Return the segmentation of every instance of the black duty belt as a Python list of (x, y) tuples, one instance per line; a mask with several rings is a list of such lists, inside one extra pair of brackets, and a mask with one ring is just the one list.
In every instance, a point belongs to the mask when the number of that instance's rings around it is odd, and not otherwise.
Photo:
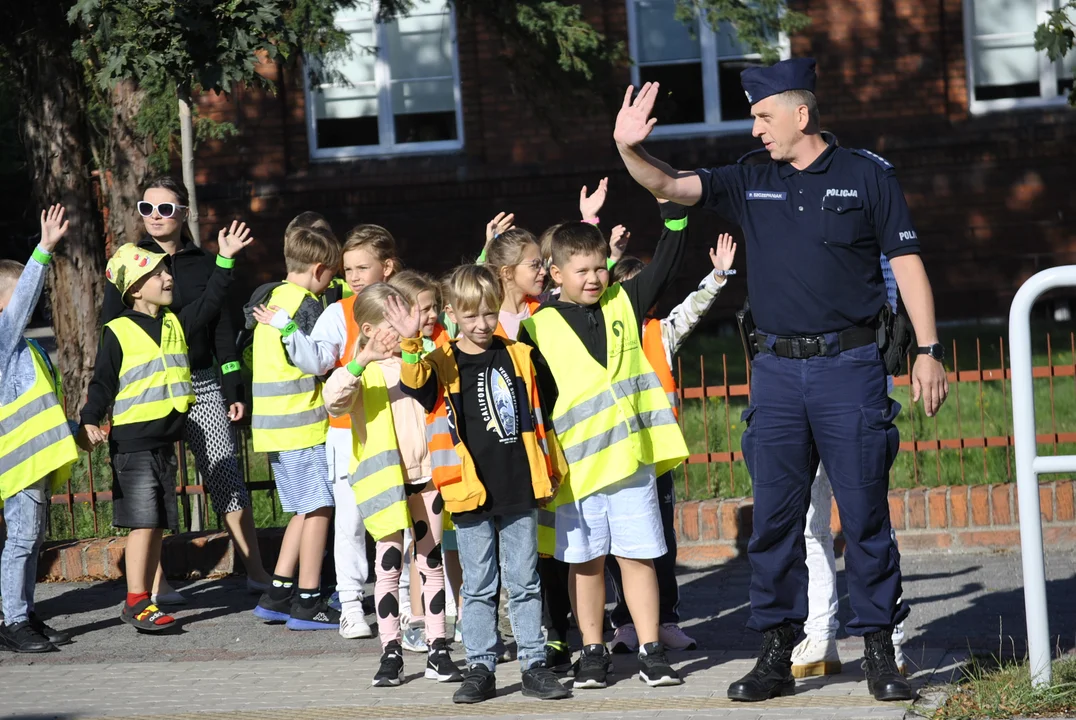
[[(782, 336), (769, 336), (757, 331), (757, 343), (760, 351), (764, 352), (768, 350), (780, 357), (795, 359), (802, 359), (833, 354), (868, 345), (877, 341), (877, 332), (875, 328), (867, 327), (853, 327), (836, 333), (837, 348), (832, 348), (824, 335), (792, 337)], [(769, 341), (773, 337), (772, 349)], [(832, 332), (828, 337), (833, 337)]]

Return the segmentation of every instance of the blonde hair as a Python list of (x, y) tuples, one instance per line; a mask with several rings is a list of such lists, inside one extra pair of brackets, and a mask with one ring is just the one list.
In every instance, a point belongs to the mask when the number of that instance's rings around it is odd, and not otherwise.
[(13, 260), (0, 260), (0, 294), (6, 293), (13, 290), (25, 268), (23, 264)]
[(539, 244), (542, 258), (547, 268), (551, 264), (552, 254), (552, 241), (553, 235), (564, 223), (558, 223), (546, 229), (539, 238)]
[(353, 317), (360, 330), (358, 348), (364, 347), (368, 339), (361, 331), (362, 326), (367, 323), (376, 326), (385, 321), (385, 302), (390, 296), (398, 298), (405, 307), (409, 310), (412, 304), (401, 291), (385, 282), (378, 282), (365, 287), (356, 297), (353, 308)]
[(336, 239), (319, 230), (305, 227), (293, 227), (285, 234), (284, 250), (287, 272), (304, 272), (312, 266), (319, 263), (329, 268), (335, 273), (340, 266), (341, 250), (339, 243)]
[(300, 213), (290, 221), (286, 229), (285, 236), (295, 228), (307, 228), (321, 231), (329, 236), (334, 240), (339, 242), (328, 221), (322, 214), (312, 211), (305, 211)]
[(466, 264), (455, 268), (443, 282), (442, 286), (444, 299), (456, 313), (478, 312), (483, 302), (490, 311), (499, 311), (503, 300), (503, 289), (500, 281), (491, 268), (485, 265)]
[(519, 264), (522, 260), (526, 247), (532, 244), (540, 248), (538, 241), (532, 233), (525, 229), (515, 227), (507, 230), (491, 242), (487, 249), (486, 256), (486, 263), (504, 283), (505, 282), (502, 272), (503, 268), (509, 268)]
[(412, 304), (416, 304), (421, 293), (426, 292), (433, 292), (436, 305), (440, 299), (440, 289), (437, 283), (428, 275), (416, 271), (406, 270), (395, 274), (388, 280), (388, 284), (400, 291), (408, 300)]
[(392, 274), (402, 269), (402, 264), (397, 254), (396, 241), (388, 230), (381, 226), (373, 224), (363, 224), (355, 227), (348, 233), (343, 248), (343, 253), (358, 249), (366, 250), (382, 264), (391, 264)]

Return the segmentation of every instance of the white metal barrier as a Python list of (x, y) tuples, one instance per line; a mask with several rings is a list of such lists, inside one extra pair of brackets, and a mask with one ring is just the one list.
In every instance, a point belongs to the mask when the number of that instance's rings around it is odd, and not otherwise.
[(1037, 452), (1033, 385), (1030, 313), (1034, 302), (1044, 293), (1055, 288), (1076, 286), (1076, 264), (1044, 270), (1027, 279), (1014, 298), (1009, 313), (1009, 339), (1011, 356), (1013, 420), (1016, 470), (1018, 489), (1021, 549), (1030, 668), (1032, 683), (1037, 688), (1051, 683), (1051, 649), (1049, 639), (1041, 515), (1039, 496), (1039, 474), (1076, 471), (1076, 455), (1039, 457)]

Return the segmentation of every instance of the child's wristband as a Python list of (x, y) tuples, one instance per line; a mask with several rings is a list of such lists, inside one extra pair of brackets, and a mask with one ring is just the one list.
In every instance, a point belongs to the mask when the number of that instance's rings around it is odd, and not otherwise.
[(713, 272), (715, 276), (721, 277), (737, 275), (737, 271), (735, 269), (721, 270), (716, 270), (716, 268)]
[(665, 227), (669, 230), (675, 232), (684, 230), (687, 226), (688, 222), (687, 216), (682, 218), (669, 218), (664, 220)]
[(617, 261), (613, 259), (611, 257), (607, 259), (607, 268), (608, 270), (612, 270), (617, 263)]
[(35, 247), (32, 254), (33, 259), (43, 265), (48, 265), (52, 259), (52, 255), (39, 247)]
[(600, 223), (600, 217), (595, 217), (591, 219), (585, 218), (581, 221), (588, 224), (599, 225)]
[(286, 337), (294, 333), (298, 330), (297, 324), (292, 320), (282, 329), (280, 331), (282, 337)]
[(241, 371), (241, 364), (237, 361), (232, 361), (222, 365), (221, 368), (222, 374), (225, 375), (235, 372)]
[(216, 257), (216, 265), (221, 268), (226, 269), (231, 269), (235, 266), (235, 262), (236, 262), (234, 258), (226, 258), (218, 254)]
[(401, 355), (402, 359), (405, 363), (416, 364), (420, 362), (422, 357), (420, 353), (413, 353), (405, 351), (401, 351)]
[(361, 364), (356, 360), (353, 360), (345, 366), (349, 373), (355, 377), (359, 377), (364, 372), (365, 366)]

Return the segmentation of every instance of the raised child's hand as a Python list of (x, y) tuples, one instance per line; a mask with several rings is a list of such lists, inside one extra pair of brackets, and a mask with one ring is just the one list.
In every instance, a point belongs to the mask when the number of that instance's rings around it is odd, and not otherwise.
[(386, 319), (397, 333), (403, 338), (418, 338), (421, 325), (417, 303), (409, 308), (396, 295), (391, 295), (386, 298), (384, 312)]
[(624, 225), (617, 225), (612, 229), (609, 242), (610, 252), (610, 259), (615, 262), (620, 260), (625, 253), (630, 237), (630, 233)]
[(591, 221), (598, 219), (599, 213), (605, 202), (608, 190), (608, 178), (606, 177), (601, 179), (593, 194), (587, 196), (587, 186), (581, 187), (579, 202), (579, 211), (584, 221)]
[(727, 233), (722, 233), (719, 237), (715, 248), (708, 251), (715, 271), (722, 272), (729, 270), (732, 266), (736, 251), (737, 245), (732, 239), (731, 235)]
[(369, 338), (364, 347), (356, 353), (356, 359), (361, 365), (365, 366), (372, 362), (389, 359), (393, 355), (399, 346), (400, 338), (396, 331), (388, 328), (377, 328), (373, 336)]
[(492, 220), (487, 223), (485, 231), (486, 247), (498, 236), (502, 234), (506, 231), (514, 227), (514, 213), (499, 212)]
[(59, 204), (51, 205), (47, 210), (42, 210), (40, 219), (41, 233), (40, 245), (47, 252), (51, 254), (69, 228), (69, 221), (65, 220), (65, 208)]
[(218, 251), (221, 256), (228, 259), (234, 258), (237, 254), (254, 241), (250, 236), (250, 230), (244, 223), (233, 220), (229, 229), (222, 228), (218, 235)]

